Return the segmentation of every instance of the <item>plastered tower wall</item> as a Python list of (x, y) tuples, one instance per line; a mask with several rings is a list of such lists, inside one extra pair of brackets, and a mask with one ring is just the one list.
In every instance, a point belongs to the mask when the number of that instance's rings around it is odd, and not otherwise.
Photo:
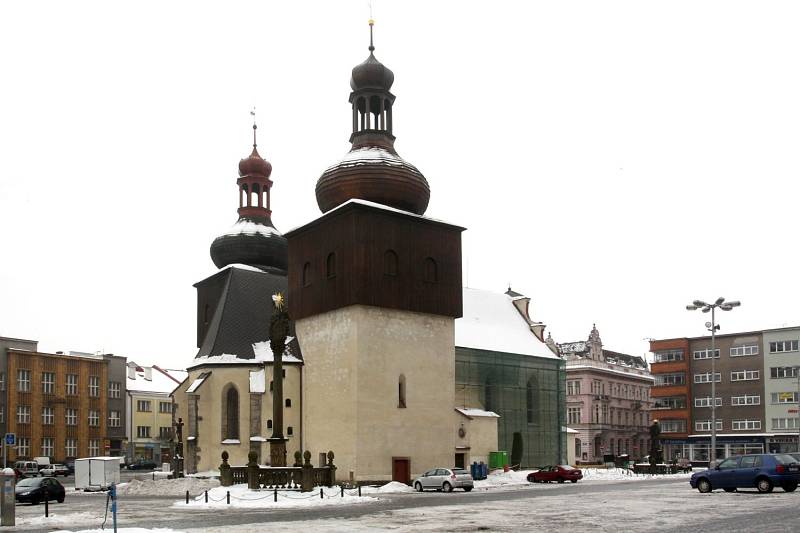
[[(335, 452), (339, 478), (348, 479), (351, 471), (356, 481), (391, 480), (393, 458), (409, 458), (412, 477), (436, 465), (451, 465), (456, 442), (452, 428), (454, 384), (454, 319), (449, 317), (355, 305), (296, 321), (296, 326), (305, 360), (304, 428), (306, 446), (315, 453), (331, 449)], [(402, 375), (406, 380), (406, 408), (399, 407), (399, 383)]]

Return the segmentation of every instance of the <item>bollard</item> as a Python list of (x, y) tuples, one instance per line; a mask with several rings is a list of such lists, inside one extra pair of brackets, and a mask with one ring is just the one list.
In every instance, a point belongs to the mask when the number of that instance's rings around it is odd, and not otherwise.
[(323, 499), (324, 497), (323, 490), (324, 489), (320, 488), (320, 498)]
[(15, 526), (15, 486), (16, 478), (14, 470), (11, 468), (0, 469), (0, 525), (5, 526)]
[(361, 497), (361, 486), (359, 483), (358, 488), (358, 496)]
[(47, 487), (45, 485), (44, 489), (44, 493), (45, 513), (45, 518), (49, 517), (49, 500)]
[(155, 481), (155, 471), (153, 471), (152, 474), (152, 480)]
[(274, 502), (277, 502), (277, 497), (278, 495), (277, 490), (277, 486), (274, 490)]
[(110, 487), (110, 494), (112, 502), (113, 532), (117, 533), (117, 501), (116, 484), (112, 483)]
[(186, 501), (187, 506), (189, 503), (189, 492), (187, 489), (185, 497)]
[(226, 491), (226, 501), (227, 505), (230, 505), (230, 492), (228, 491)]
[(343, 499), (344, 495), (344, 485), (342, 485), (340, 486), (341, 490), (341, 496)]
[(204, 492), (205, 496), (205, 503), (208, 503), (208, 492), (207, 490)]

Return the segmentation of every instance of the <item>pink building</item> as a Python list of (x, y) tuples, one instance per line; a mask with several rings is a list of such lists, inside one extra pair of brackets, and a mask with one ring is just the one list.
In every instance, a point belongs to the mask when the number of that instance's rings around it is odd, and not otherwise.
[(611, 351), (603, 349), (598, 330), (593, 326), (587, 341), (559, 344), (559, 353), (566, 361), (566, 386), (567, 426), (579, 432), (575, 442), (575, 456), (577, 462), (602, 462), (604, 455), (628, 455), (633, 459), (641, 459), (649, 450), (650, 390), (653, 380), (644, 358)]

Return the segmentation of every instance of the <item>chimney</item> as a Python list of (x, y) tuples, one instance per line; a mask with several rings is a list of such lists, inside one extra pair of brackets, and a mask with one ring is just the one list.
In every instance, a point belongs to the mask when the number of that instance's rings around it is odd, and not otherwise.
[(132, 365), (129, 364), (127, 368), (127, 378), (130, 379), (135, 380), (136, 378), (136, 369), (135, 365), (136, 364)]
[(144, 379), (148, 381), (152, 381), (152, 367), (144, 367)]

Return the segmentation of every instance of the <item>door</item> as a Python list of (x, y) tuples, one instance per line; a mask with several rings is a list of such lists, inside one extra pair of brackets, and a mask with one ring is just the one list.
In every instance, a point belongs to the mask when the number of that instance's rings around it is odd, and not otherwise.
[(761, 465), (761, 456), (751, 455), (747, 456), (742, 456), (739, 467), (736, 471), (734, 481), (737, 487), (754, 487), (757, 474)]
[(736, 487), (736, 477), (738, 473), (739, 463), (740, 457), (737, 456), (726, 459), (718, 466), (718, 470), (712, 474), (712, 486), (715, 488)]
[(400, 482), (405, 484), (409, 484), (411, 480), (410, 477), (410, 459), (406, 458), (392, 458), (392, 480)]
[(456, 453), (455, 456), (455, 463), (454, 463), (456, 468), (464, 469), (465, 467), (465, 454), (463, 453)]

